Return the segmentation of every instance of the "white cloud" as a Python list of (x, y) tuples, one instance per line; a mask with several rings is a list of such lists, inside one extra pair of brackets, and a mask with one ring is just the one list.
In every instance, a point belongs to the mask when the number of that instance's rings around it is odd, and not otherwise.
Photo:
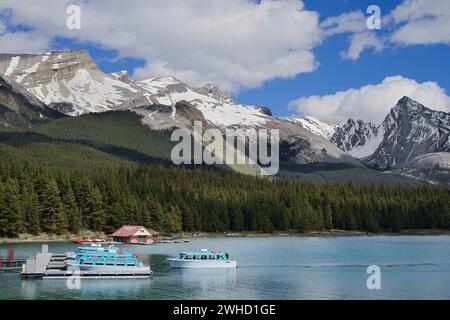
[(384, 46), (383, 41), (376, 37), (376, 35), (372, 32), (366, 32), (362, 33), (357, 33), (351, 36), (350, 45), (347, 52), (342, 53), (342, 57), (348, 59), (354, 60), (358, 59), (361, 53), (368, 48), (372, 48), (376, 51), (381, 51)]
[(303, 97), (290, 102), (290, 107), (300, 113), (305, 115), (309, 115), (331, 123), (340, 123), (345, 121), (349, 118), (359, 119), (379, 123), (383, 120), (389, 111), (397, 102), (402, 96), (407, 96), (432, 109), (450, 112), (450, 98), (440, 86), (435, 82), (428, 82), (418, 83), (412, 79), (405, 78), (401, 76), (394, 76), (392, 77), (386, 77), (381, 83), (373, 85), (367, 85), (360, 88), (337, 92), (331, 95)]
[(400, 27), (391, 35), (391, 41), (409, 45), (418, 44), (434, 44), (441, 43), (450, 44), (450, 4), (448, 0), (406, 0), (395, 8), (391, 13), (394, 20)]
[[(348, 50), (341, 57), (356, 60), (363, 51), (370, 48), (379, 51), (394, 44), (409, 45), (422, 45), (443, 43), (444, 44), (450, 44), (450, 4), (449, 0), (406, 0), (390, 11), (382, 15), (381, 31), (371, 30), (367, 30), (366, 23), (368, 16), (361, 11), (348, 12), (334, 17), (330, 17), (324, 20), (320, 25), (324, 30), (324, 36), (330, 36), (348, 33), (350, 34), (350, 44)], [(379, 36), (380, 32), (383, 36)]]
[(324, 20), (319, 26), (324, 30), (324, 35), (328, 37), (338, 34), (346, 33), (350, 33), (350, 45), (346, 52), (342, 52), (341, 55), (344, 59), (349, 59), (354, 60), (358, 59), (361, 53), (368, 48), (372, 48), (376, 51), (382, 50), (384, 46), (382, 40), (377, 37), (375, 32), (367, 30), (367, 18), (361, 10), (345, 13), (338, 16), (330, 17)]
[[(13, 8), (13, 14), (11, 23), (28, 25), (43, 38), (70, 37), (77, 41), (89, 41), (105, 47), (118, 50), (121, 57), (125, 56), (144, 59), (146, 63), (145, 67), (135, 70), (137, 78), (145, 78), (169, 74), (196, 85), (212, 81), (231, 91), (259, 86), (265, 81), (279, 77), (286, 78), (295, 76), (300, 73), (313, 71), (317, 66), (312, 49), (320, 43), (322, 37), (317, 13), (305, 10), (302, 2), (297, 0), (263, 1), (259, 4), (249, 0), (223, 0), (219, 1), (201, 0), (155, 0), (151, 1), (133, 0), (128, 1), (110, 0), (107, 5), (101, 1), (81, 1), (81, 30), (69, 30), (65, 27), (67, 18), (66, 7), (74, 2), (55, 0), (29, 1), (1, 0), (0, 9)], [(33, 44), (29, 50), (36, 50), (37, 45)], [(2, 51), (7, 51), (7, 44), (4, 43)]]
[(338, 16), (329, 17), (322, 22), (319, 26), (323, 29), (326, 36), (331, 36), (336, 34), (345, 33), (355, 33), (367, 31), (366, 22), (367, 18), (361, 10), (345, 13)]
[(0, 53), (41, 53), (45, 51), (48, 47), (50, 39), (35, 32), (28, 32), (2, 33), (0, 29)]

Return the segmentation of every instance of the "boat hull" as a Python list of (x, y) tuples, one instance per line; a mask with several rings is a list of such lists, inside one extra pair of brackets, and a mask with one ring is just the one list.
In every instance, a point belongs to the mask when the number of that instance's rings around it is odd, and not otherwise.
[(90, 271), (100, 273), (126, 273), (128, 274), (133, 273), (140, 274), (138, 273), (147, 274), (153, 273), (152, 272), (149, 266), (129, 266), (97, 265), (80, 265), (76, 264), (71, 261), (66, 261), (67, 265), (78, 268), (82, 271)]
[(236, 261), (230, 260), (232, 261), (209, 260), (190, 260), (172, 259), (168, 259), (169, 263), (170, 263), (172, 268), (181, 269), (210, 269), (233, 268), (237, 267)]

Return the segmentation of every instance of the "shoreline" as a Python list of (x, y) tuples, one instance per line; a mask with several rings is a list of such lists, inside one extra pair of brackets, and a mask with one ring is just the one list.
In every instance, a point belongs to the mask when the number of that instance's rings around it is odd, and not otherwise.
[[(373, 237), (380, 236), (437, 236), (450, 235), (450, 230), (432, 229), (412, 229), (410, 230), (404, 230), (397, 232), (383, 232), (375, 233), (358, 231), (336, 230), (325, 231), (297, 232), (275, 232), (271, 233), (251, 232), (199, 232), (174, 234), (170, 236), (160, 236), (157, 240), (195, 240), (203, 238), (271, 238), (294, 237), (354, 237), (369, 236)], [(22, 235), (18, 238), (0, 238), (0, 244), (40, 243), (43, 242), (71, 242), (76, 239), (88, 237), (106, 239), (106, 237), (99, 232), (94, 235), (52, 235), (47, 235), (43, 234), (36, 236), (26, 235)]]

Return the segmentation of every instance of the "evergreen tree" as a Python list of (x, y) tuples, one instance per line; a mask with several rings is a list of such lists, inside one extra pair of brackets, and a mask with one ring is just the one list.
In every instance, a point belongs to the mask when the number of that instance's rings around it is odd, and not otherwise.
[(3, 193), (2, 206), (0, 213), (0, 222), (1, 230), (0, 232), (4, 235), (11, 237), (17, 237), (20, 233), (24, 231), (23, 224), (24, 226), (24, 218), (22, 204), (20, 200), (19, 186), (17, 180), (12, 178), (10, 178), (5, 181), (3, 189)]
[(89, 229), (96, 231), (101, 231), (106, 221), (106, 212), (104, 208), (104, 204), (102, 200), (102, 195), (98, 187), (94, 186), (89, 189), (86, 196), (84, 210), (85, 216), (89, 217)]
[(42, 192), (41, 199), (41, 209), (42, 207), (40, 222), (41, 220), (41, 230), (48, 233), (55, 234), (62, 234), (67, 231), (68, 227), (66, 211), (60, 197), (59, 192), (58, 185), (54, 179), (49, 179), (46, 183)]

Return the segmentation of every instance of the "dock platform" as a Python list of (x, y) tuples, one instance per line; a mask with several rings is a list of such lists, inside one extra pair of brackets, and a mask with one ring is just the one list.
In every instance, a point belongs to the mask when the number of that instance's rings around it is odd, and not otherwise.
[(118, 272), (99, 272), (79, 270), (75, 270), (64, 262), (66, 258), (65, 254), (48, 253), (48, 245), (43, 245), (42, 252), (36, 254), (36, 256), (26, 260), (26, 262), (22, 269), (21, 276), (26, 279), (65, 279), (70, 277), (73, 278), (90, 278), (94, 279), (107, 278), (111, 279), (126, 278), (150, 278), (153, 272), (133, 272), (125, 270)]

